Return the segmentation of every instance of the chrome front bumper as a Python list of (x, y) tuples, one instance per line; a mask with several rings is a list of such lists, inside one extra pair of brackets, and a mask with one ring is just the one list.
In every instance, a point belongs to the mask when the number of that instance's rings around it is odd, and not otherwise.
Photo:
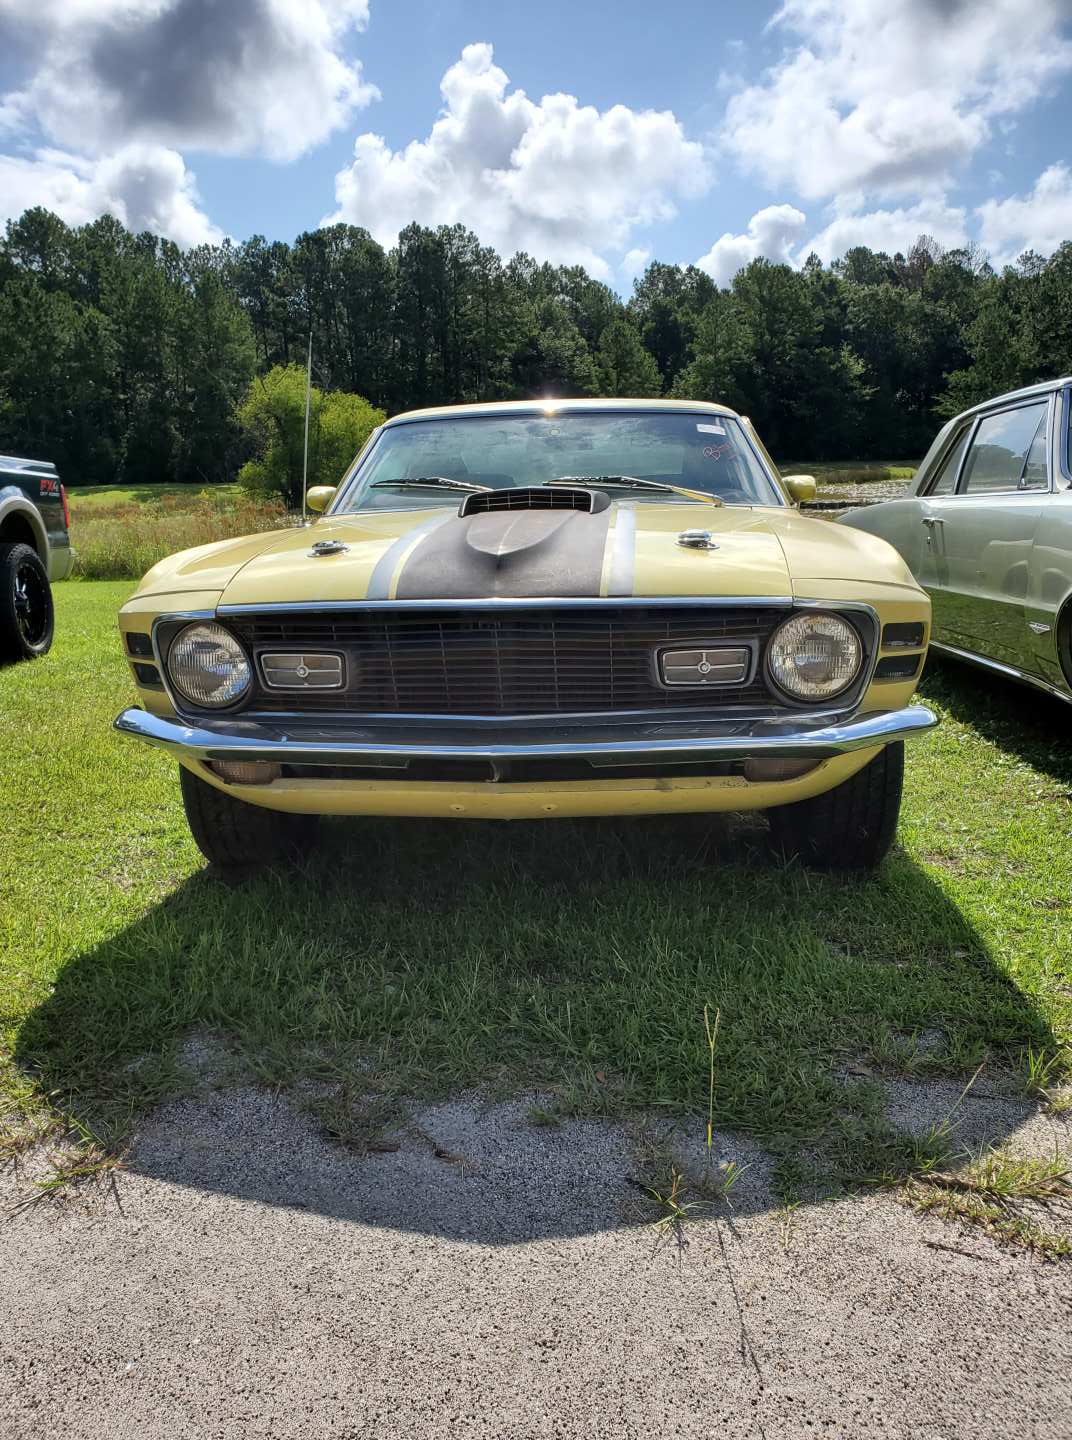
[(190, 759), (264, 761), (299, 765), (362, 766), (403, 769), (413, 761), (481, 760), (490, 763), (540, 759), (578, 759), (600, 769), (675, 762), (736, 761), (756, 758), (821, 760), (921, 734), (938, 724), (935, 715), (923, 706), (912, 706), (894, 711), (871, 713), (836, 723), (804, 716), (759, 720), (700, 719), (628, 723), (622, 720), (597, 726), (565, 720), (550, 722), (467, 722), (395, 720), (345, 724), (338, 722), (317, 724), (233, 718), (205, 719), (194, 723), (162, 718), (137, 708), (125, 709), (114, 722), (117, 730)]

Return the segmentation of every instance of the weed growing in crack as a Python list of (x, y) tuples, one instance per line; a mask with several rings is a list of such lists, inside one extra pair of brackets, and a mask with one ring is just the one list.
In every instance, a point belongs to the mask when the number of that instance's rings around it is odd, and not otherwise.
[[(977, 1227), (995, 1238), (1051, 1260), (1072, 1254), (1072, 1164), (1066, 1156), (1056, 1155), (1050, 1162), (1013, 1156), (992, 1147), (958, 1171), (935, 1170), (910, 1179), (904, 1188), (904, 1196), (914, 1210)], [(1060, 1230), (1042, 1222), (1056, 1216), (1070, 1222)]]

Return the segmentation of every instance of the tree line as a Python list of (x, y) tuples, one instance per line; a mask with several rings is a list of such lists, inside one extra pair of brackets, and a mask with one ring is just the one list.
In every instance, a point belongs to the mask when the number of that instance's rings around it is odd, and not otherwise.
[[(579, 267), (539, 263), (523, 252), (506, 261), (464, 227), (407, 227), (388, 251), (361, 228), (340, 224), (303, 233), (291, 244), (257, 237), (184, 251), (153, 233), (131, 234), (110, 216), (73, 229), (45, 209), (32, 209), (8, 224), (0, 248), (0, 451), (55, 460), (70, 483), (212, 482), (234, 478), (242, 466), (271, 486), (257, 457), (286, 366), (303, 365), (311, 330), (317, 389), (340, 398), (324, 410), (324, 453), (333, 465), (351, 420), (425, 405), (545, 395), (667, 396), (722, 401), (750, 415), (774, 454), (788, 460), (918, 458), (945, 417), (994, 393), (1072, 370), (1072, 242), (1047, 259), (1029, 252), (998, 274), (976, 249), (944, 250), (923, 236), (906, 256), (856, 247), (828, 266), (812, 255), (801, 268), (755, 259), (723, 289), (698, 268), (651, 262), (626, 299)], [(364, 408), (342, 401), (343, 394), (363, 397)]]

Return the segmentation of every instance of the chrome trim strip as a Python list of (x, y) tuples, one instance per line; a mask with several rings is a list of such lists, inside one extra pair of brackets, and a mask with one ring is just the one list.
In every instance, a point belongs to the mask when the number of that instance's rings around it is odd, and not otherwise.
[(860, 602), (828, 602), (795, 599), (791, 596), (769, 597), (743, 596), (639, 596), (633, 595), (610, 598), (603, 596), (573, 597), (491, 597), (458, 601), (439, 599), (320, 601), (225, 604), (218, 606), (214, 616), (220, 618), (258, 613), (313, 612), (396, 609), (407, 610), (434, 609), (445, 610), (524, 609), (558, 607), (576, 608), (618, 606), (689, 607), (717, 608), (722, 606), (767, 607), (785, 608), (862, 609), (874, 615), (872, 608)]
[(377, 562), (370, 577), (365, 598), (374, 601), (388, 601), (390, 594), (390, 587), (403, 557), (415, 543), (427, 533), (443, 524), (447, 520), (456, 516), (456, 509), (452, 508), (443, 513), (434, 515), (408, 530), (391, 544)]
[(605, 598), (634, 597), (636, 532), (636, 511), (634, 506), (619, 502), (614, 517), (614, 538), (612, 559), (607, 584), (607, 594)]
[(939, 654), (955, 659), (1035, 688), (1067, 703), (1072, 703), (1072, 692), (1016, 667), (945, 643), (932, 640), (930, 648)]
[(668, 760), (731, 760), (757, 757), (823, 759), (921, 734), (938, 724), (933, 713), (920, 705), (895, 711), (872, 713), (835, 726), (803, 716), (770, 721), (683, 723), (609, 727), (599, 739), (567, 725), (536, 727), (506, 743), (490, 743), (479, 732), (448, 740), (440, 726), (291, 727), (233, 719), (207, 720), (192, 726), (133, 708), (122, 711), (114, 723), (116, 730), (194, 760), (255, 759), (298, 764), (351, 765), (395, 760), (496, 760), (547, 758), (580, 758), (598, 767)]

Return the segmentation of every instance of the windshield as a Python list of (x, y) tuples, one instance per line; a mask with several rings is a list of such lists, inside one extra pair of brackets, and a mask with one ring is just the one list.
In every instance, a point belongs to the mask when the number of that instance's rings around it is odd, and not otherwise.
[(590, 482), (637, 503), (695, 503), (694, 498), (663, 487), (676, 486), (721, 500), (724, 504), (773, 506), (785, 502), (734, 418), (705, 412), (587, 412), (468, 416), (409, 422), (386, 428), (341, 496), (334, 513), (373, 509), (421, 509), (438, 504), (457, 506), (463, 491), (538, 486), (569, 478)]

